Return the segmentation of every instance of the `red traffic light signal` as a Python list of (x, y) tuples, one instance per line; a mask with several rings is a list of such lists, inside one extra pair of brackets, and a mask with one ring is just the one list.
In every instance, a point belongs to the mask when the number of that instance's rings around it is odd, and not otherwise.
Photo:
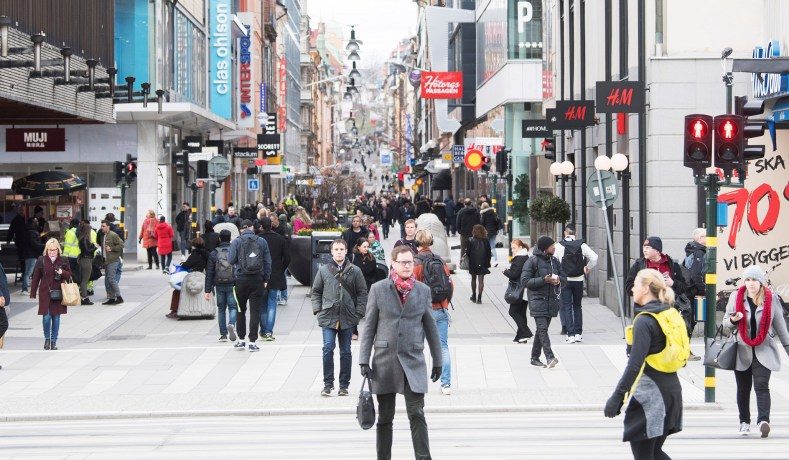
[(540, 145), (541, 150), (544, 152), (545, 158), (547, 160), (555, 161), (556, 157), (556, 138), (544, 138)]
[(713, 119), (711, 116), (702, 114), (693, 114), (685, 117), (684, 148), (684, 166), (693, 169), (695, 175), (703, 175), (708, 167), (712, 166), (712, 133), (711, 128), (713, 124)]
[(744, 141), (743, 136), (743, 129), (744, 117), (737, 115), (720, 115), (715, 117), (713, 122), (714, 128), (715, 162), (715, 166), (723, 170), (725, 176), (731, 176), (733, 170), (742, 164), (742, 158)]

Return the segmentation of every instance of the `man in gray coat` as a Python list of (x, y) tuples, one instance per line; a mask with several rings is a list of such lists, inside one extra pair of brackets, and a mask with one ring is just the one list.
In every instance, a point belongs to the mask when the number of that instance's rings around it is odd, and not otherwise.
[(344, 239), (335, 239), (331, 246), (333, 262), (323, 265), (317, 273), (312, 287), (311, 296), (313, 314), (317, 316), (319, 325), (323, 331), (323, 359), (324, 387), (320, 395), (328, 398), (334, 388), (334, 350), (338, 339), (340, 347), (340, 387), (337, 396), (347, 396), (350, 382), (352, 361), (351, 346), (353, 329), (364, 316), (368, 295), (366, 284), (361, 269), (346, 259), (347, 247)]
[[(393, 248), (392, 255), (394, 275), (372, 285), (367, 304), (366, 320), (361, 333), (360, 356), (359, 360), (362, 375), (371, 379), (371, 390), (377, 397), (379, 408), (377, 427), (377, 459), (391, 459), (392, 436), (396, 394), (404, 394), (412, 436), (412, 441), (416, 459), (430, 459), (428, 432), (424, 412), (424, 395), (428, 389), (424, 344), (427, 338), (433, 365), (430, 377), (434, 383), (440, 377), (442, 366), (442, 356), (437, 328), (432, 315), (431, 291), (428, 286), (415, 280), (413, 273), (414, 256), (409, 247), (404, 245)], [(370, 366), (371, 350), (374, 345), (376, 350)]]

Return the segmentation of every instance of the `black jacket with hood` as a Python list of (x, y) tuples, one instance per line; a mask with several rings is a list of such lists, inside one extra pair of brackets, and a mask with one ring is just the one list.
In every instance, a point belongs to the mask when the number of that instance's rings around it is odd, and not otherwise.
[[(538, 248), (535, 248), (532, 256), (524, 264), (520, 282), (527, 290), (527, 297), (529, 304), (530, 316), (535, 317), (556, 317), (559, 311), (561, 292), (561, 287), (567, 284), (567, 279), (559, 261), (551, 255), (547, 254)], [(561, 285), (553, 285), (545, 282), (544, 277), (550, 274), (558, 274)]]

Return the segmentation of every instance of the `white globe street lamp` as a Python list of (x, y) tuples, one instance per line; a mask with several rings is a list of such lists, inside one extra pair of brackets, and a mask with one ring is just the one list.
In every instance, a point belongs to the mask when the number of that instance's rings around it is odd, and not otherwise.
[(568, 176), (573, 174), (575, 170), (575, 166), (572, 162), (565, 160), (567, 161), (565, 161), (561, 163), (560, 168), (561, 174), (566, 175)]
[(611, 159), (604, 155), (600, 155), (595, 159), (594, 164), (595, 169), (601, 171), (606, 171), (611, 169)]
[(619, 172), (623, 171), (628, 168), (629, 162), (627, 156), (621, 153), (617, 153), (612, 156), (610, 160), (610, 165), (614, 172)]

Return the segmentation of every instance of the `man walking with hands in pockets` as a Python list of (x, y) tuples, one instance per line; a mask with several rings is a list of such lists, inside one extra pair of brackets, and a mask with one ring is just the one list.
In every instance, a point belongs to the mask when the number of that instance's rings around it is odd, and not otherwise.
[[(376, 442), (378, 460), (391, 459), (391, 454), (396, 394), (404, 394), (410, 425), (415, 458), (419, 460), (430, 459), (428, 432), (424, 412), (424, 395), (427, 391), (427, 372), (424, 354), (424, 342), (427, 338), (433, 365), (430, 377), (434, 383), (440, 377), (442, 368), (442, 356), (438, 332), (432, 313), (430, 287), (414, 279), (414, 256), (409, 246), (403, 245), (394, 248), (392, 252), (393, 272), (389, 278), (373, 284), (368, 297), (366, 319), (362, 333), (359, 361), (362, 375), (371, 379), (371, 390), (377, 397), (379, 407)], [(370, 356), (373, 345), (375, 350), (371, 365)]]

